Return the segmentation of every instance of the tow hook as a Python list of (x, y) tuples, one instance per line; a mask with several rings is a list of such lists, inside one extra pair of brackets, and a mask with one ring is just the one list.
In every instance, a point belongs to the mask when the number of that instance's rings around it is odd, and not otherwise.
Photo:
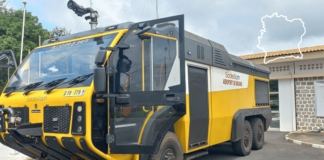
[(8, 116), (8, 128), (13, 128), (15, 127), (16, 119), (14, 110), (10, 107), (8, 108), (0, 108), (0, 116), (3, 117), (7, 114)]
[(13, 109), (10, 107), (8, 108), (0, 108), (0, 117), (3, 117), (3, 119), (5, 115), (8, 115), (7, 118), (8, 127), (7, 130), (11, 136), (15, 138), (18, 142), (26, 144), (31, 143), (37, 142), (37, 138), (35, 137), (39, 137), (42, 136), (42, 123), (30, 124), (25, 124), (17, 125), (17, 127), (16, 128), (16, 124), (20, 124), (21, 120), (21, 117), (15, 117), (15, 113)]

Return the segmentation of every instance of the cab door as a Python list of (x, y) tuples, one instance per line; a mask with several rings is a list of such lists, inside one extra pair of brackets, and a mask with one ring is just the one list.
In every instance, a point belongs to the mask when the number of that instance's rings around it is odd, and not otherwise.
[(190, 115), (189, 140), (189, 149), (193, 149), (202, 146), (207, 145), (208, 139), (209, 120), (208, 87), (208, 68), (204, 68), (199, 66), (188, 65), (188, 78), (189, 100)]
[[(162, 20), (156, 20), (138, 24), (134, 24), (119, 44), (128, 45), (130, 48), (116, 51), (111, 55), (109, 63), (110, 67), (115, 69), (115, 73), (110, 76), (109, 83), (109, 94), (119, 95), (115, 98), (110, 98), (109, 115), (109, 135), (107, 141), (109, 145), (111, 153), (123, 153), (152, 154), (156, 153), (164, 136), (177, 120), (181, 118), (185, 113), (185, 81), (180, 76), (185, 74), (181, 72), (182, 63), (184, 63), (183, 48), (178, 46), (183, 43), (183, 33), (180, 37), (178, 30), (172, 26), (164, 26), (163, 28), (153, 27), (149, 30), (159, 30), (160, 34), (149, 32), (144, 32), (137, 34), (146, 28), (159, 23), (176, 19), (181, 20), (181, 17), (173, 17)], [(169, 35), (165, 36), (160, 35), (165, 32)]]

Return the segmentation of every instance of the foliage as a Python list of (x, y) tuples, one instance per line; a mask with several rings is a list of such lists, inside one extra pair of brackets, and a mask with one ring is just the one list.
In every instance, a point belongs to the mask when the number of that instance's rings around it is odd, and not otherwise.
[[(17, 63), (19, 63), (20, 56), (21, 40), (23, 16), (23, 10), (17, 10), (2, 8), (0, 8), (0, 51), (6, 50), (10, 49), (14, 51)], [(39, 45), (39, 35), (44, 40), (50, 38), (50, 32), (43, 28), (42, 24), (38, 22), (38, 16), (33, 16), (31, 12), (26, 11), (25, 18), (25, 24), (23, 54), (23, 59), (29, 54), (27, 53)], [(7, 69), (0, 69), (0, 94), (7, 81)]]
[(63, 36), (68, 35), (71, 33), (71, 29), (69, 32), (65, 27), (56, 27), (50, 32), (50, 36), (51, 38), (55, 37), (59, 37)]

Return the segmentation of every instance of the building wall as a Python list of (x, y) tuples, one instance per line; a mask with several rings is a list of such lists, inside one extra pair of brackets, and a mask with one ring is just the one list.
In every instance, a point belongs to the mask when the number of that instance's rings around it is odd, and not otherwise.
[(315, 99), (314, 84), (314, 80), (323, 80), (324, 78), (324, 77), (307, 77), (305, 78), (295, 78), (295, 83), (296, 109), (297, 119), (296, 117), (297, 125), (297, 130), (302, 131), (308, 131), (317, 130), (322, 127), (323, 129), (324, 127), (324, 117), (320, 118), (315, 116)]

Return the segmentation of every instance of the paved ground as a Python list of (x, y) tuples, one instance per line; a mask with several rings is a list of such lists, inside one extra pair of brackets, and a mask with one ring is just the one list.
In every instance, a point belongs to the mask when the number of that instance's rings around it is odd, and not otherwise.
[[(318, 149), (306, 146), (299, 145), (285, 141), (285, 135), (289, 133), (281, 132), (270, 131), (265, 133), (265, 139), (266, 143), (262, 150), (256, 151), (252, 151), (250, 155), (245, 157), (240, 157), (233, 155), (230, 143), (224, 143), (211, 148), (208, 155), (195, 159), (198, 160), (324, 160), (324, 153), (323, 149)], [(0, 144), (0, 160), (25, 160), (29, 159), (29, 158), (6, 147)], [(311, 141), (314, 139), (309, 139), (307, 140)]]
[(30, 158), (24, 155), (9, 148), (1, 144), (0, 145), (0, 159), (3, 160), (30, 160)]
[(297, 140), (308, 143), (315, 144), (324, 145), (323, 141), (324, 139), (324, 133), (291, 133), (290, 135), (289, 133), (289, 138), (296, 140)]
[(312, 148), (307, 146), (303, 146), (292, 143), (285, 141), (285, 135), (289, 133), (281, 132), (270, 131), (265, 133), (265, 139), (266, 143), (262, 150), (256, 151), (252, 151), (250, 155), (245, 157), (240, 157), (233, 155), (230, 143), (224, 143), (211, 148), (208, 155), (196, 159), (199, 160), (324, 160), (324, 153), (323, 149)]
[(279, 130), (280, 126), (280, 121), (278, 120), (272, 120), (272, 121), (270, 125), (271, 128), (278, 128)]

